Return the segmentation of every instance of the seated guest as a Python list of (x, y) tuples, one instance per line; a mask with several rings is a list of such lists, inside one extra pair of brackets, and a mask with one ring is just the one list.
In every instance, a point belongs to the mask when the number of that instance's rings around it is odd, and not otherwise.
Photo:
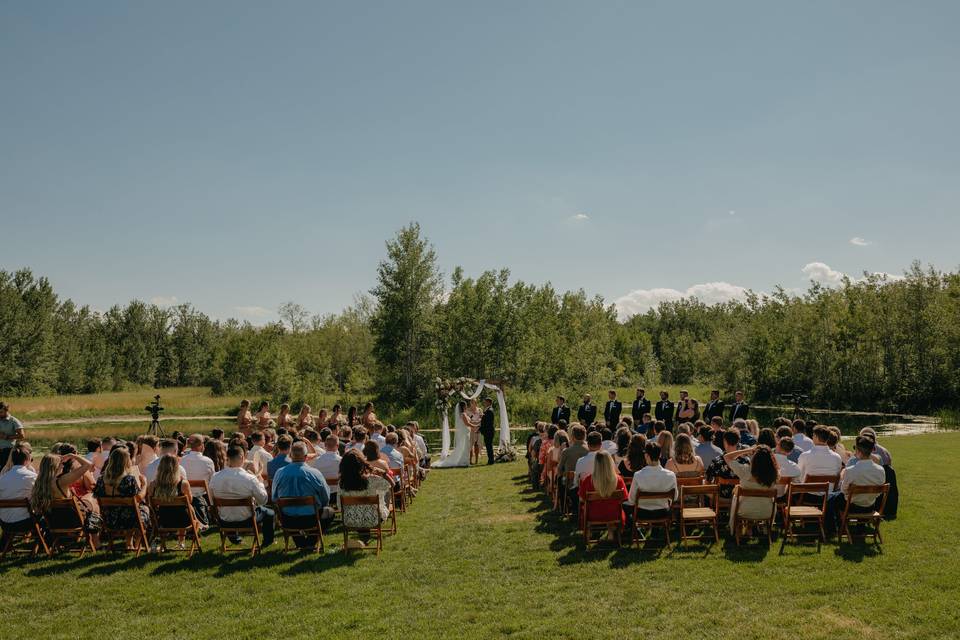
[[(88, 497), (90, 501), (95, 503), (92, 498), (92, 493), (96, 480), (92, 462), (85, 469), (80, 478), (71, 483), (70, 487), (72, 494), (80, 498)], [(67, 443), (63, 443), (55, 453), (61, 456), (62, 460), (62, 464), (58, 475), (69, 473), (72, 474), (76, 467), (81, 466), (74, 458), (78, 453), (77, 449), (74, 445)]]
[[(154, 498), (174, 498), (190, 494), (190, 487), (186, 478), (181, 475), (179, 462), (176, 456), (172, 454), (165, 454), (160, 457), (153, 480), (148, 484), (147, 495)], [(159, 507), (156, 514), (159, 526), (163, 528), (180, 528), (185, 529), (191, 526), (189, 515), (183, 508)], [(178, 537), (178, 548), (183, 549), (185, 532), (179, 532)]]
[(572, 486), (568, 488), (568, 496), (573, 512), (576, 513), (578, 506), (578, 489), (580, 480), (586, 475), (592, 473), (594, 458), (597, 452), (602, 449), (602, 437), (600, 431), (592, 431), (586, 437), (587, 453), (578, 459), (574, 466), (574, 473)]
[[(715, 483), (718, 478), (734, 479), (738, 477), (731, 469), (727, 463), (725, 454), (738, 452), (744, 448), (740, 444), (740, 438), (741, 432), (737, 429), (732, 427), (725, 431), (723, 437), (724, 455), (719, 456), (712, 461), (707, 467), (706, 472), (706, 481), (709, 483)], [(730, 499), (733, 493), (732, 487), (725, 485), (719, 487), (719, 494), (721, 498)], [(740, 461), (745, 464), (749, 462), (746, 458)]]
[(615, 466), (618, 466), (621, 461), (625, 459), (631, 438), (632, 432), (630, 428), (625, 425), (617, 430), (614, 439), (616, 446), (616, 451), (614, 455), (614, 460)]
[(757, 442), (756, 438), (749, 430), (746, 420), (738, 419), (733, 422), (733, 428), (737, 429), (740, 433), (740, 442), (746, 446), (754, 446)]
[(619, 462), (617, 469), (619, 474), (624, 478), (628, 477), (632, 478), (634, 474), (645, 466), (645, 448), (647, 440), (642, 434), (637, 433), (632, 435), (628, 445), (626, 454), (623, 459)]
[[(771, 450), (765, 445), (758, 445), (747, 449), (725, 453), (723, 457), (727, 465), (739, 478), (741, 488), (751, 490), (768, 490), (775, 487), (778, 476), (777, 463)], [(734, 533), (734, 515), (739, 507), (741, 514), (746, 517), (756, 519), (768, 518), (772, 515), (775, 507), (773, 500), (761, 497), (740, 497), (735, 493), (731, 504), (728, 531)]]
[(688, 477), (697, 477), (704, 475), (704, 466), (701, 458), (696, 455), (694, 450), (692, 438), (687, 434), (679, 434), (676, 439), (674, 457), (668, 460), (665, 468), (681, 478)]
[(265, 449), (265, 433), (262, 431), (256, 431), (249, 437), (251, 445), (249, 450), (246, 455), (247, 460), (254, 463), (258, 475), (265, 476), (267, 472), (267, 465), (273, 456)]
[(827, 443), (828, 448), (840, 455), (842, 461), (845, 465), (850, 456), (850, 453), (846, 451), (846, 449), (842, 442), (842, 435), (838, 427), (834, 426), (828, 426), (826, 427), (829, 432)]
[[(130, 497), (137, 496), (144, 499), (146, 491), (146, 483), (132, 462), (132, 457), (127, 446), (116, 446), (111, 449), (110, 455), (94, 488), (94, 496), (98, 498), (111, 497)], [(141, 504), (139, 512), (129, 507), (109, 507), (101, 510), (101, 517), (105, 525), (111, 529), (131, 529), (137, 527), (137, 517), (145, 525), (149, 525), (149, 510), (145, 504)], [(128, 546), (134, 541), (131, 535), (127, 541)]]
[(778, 443), (785, 438), (789, 438), (791, 442), (791, 450), (788, 456), (788, 459), (795, 464), (802, 452), (796, 445), (793, 439), (793, 430), (789, 425), (789, 420), (788, 424), (777, 428), (776, 433), (776, 438)]
[(214, 465), (214, 472), (219, 471), (226, 467), (226, 444), (221, 440), (210, 438), (204, 443), (203, 456), (211, 460)]
[(86, 442), (87, 452), (84, 456), (85, 458), (96, 466), (96, 460), (101, 452), (102, 450), (102, 444), (100, 438), (91, 438)]
[(612, 456), (616, 454), (617, 450), (617, 446), (613, 439), (613, 430), (606, 428), (601, 431), (602, 439), (601, 445), (603, 450), (607, 452)]
[[(293, 441), (290, 436), (284, 435), (278, 438), (275, 450), (275, 455), (267, 464), (266, 470), (268, 478), (272, 481), (279, 470), (291, 463), (290, 451)], [(304, 442), (304, 448), (308, 447)]]
[(398, 448), (399, 437), (397, 433), (388, 433), (384, 439), (384, 444), (381, 448), (381, 454), (385, 456), (388, 460), (388, 466), (391, 471), (401, 471), (404, 465), (404, 460), (402, 452)]
[(407, 427), (413, 436), (415, 445), (419, 458), (418, 464), (421, 468), (428, 469), (430, 466), (430, 460), (429, 451), (426, 443), (420, 432), (419, 423), (416, 421), (411, 421), (407, 423)]
[[(813, 428), (813, 447), (798, 458), (798, 464), (804, 481), (811, 476), (835, 476), (840, 474), (843, 464), (841, 457), (827, 446), (827, 441), (830, 436), (830, 431), (825, 427), (819, 425)], [(831, 485), (831, 491), (835, 488)]]
[(723, 450), (713, 444), (713, 436), (714, 432), (710, 426), (702, 426), (698, 432), (698, 443), (695, 448), (694, 452), (700, 459), (704, 469), (718, 456), (723, 454)]
[[(167, 455), (171, 455), (177, 458), (179, 447), (177, 441), (172, 439), (165, 439), (160, 442), (159, 451), (160, 456)], [(158, 457), (145, 467), (142, 474), (147, 484), (151, 483), (155, 479), (160, 461), (160, 457)], [(183, 479), (189, 478), (185, 469), (181, 467)]]
[(339, 470), (341, 499), (347, 497), (378, 496), (378, 505), (344, 505), (342, 509), (342, 518), (345, 526), (363, 529), (372, 529), (376, 527), (379, 520), (386, 520), (390, 514), (389, 506), (392, 500), (392, 488), (389, 482), (382, 477), (374, 473), (358, 451), (352, 450), (343, 455)]
[[(877, 435), (874, 429), (866, 427), (860, 430), (859, 435), (867, 437), (873, 440), (875, 444), (873, 452), (874, 460), (882, 466), (892, 466), (892, 459), (889, 451), (877, 443)], [(854, 466), (860, 459), (856, 456), (852, 456), (847, 463), (848, 466)]]
[(540, 445), (538, 451), (538, 456), (539, 482), (542, 486), (545, 483), (547, 471), (547, 463), (556, 437), (556, 433), (559, 429), (558, 425), (551, 424), (547, 426), (545, 436), (541, 437)]
[[(31, 499), (37, 477), (37, 473), (32, 469), (32, 450), (28, 442), (22, 442), (8, 448), (8, 456), (0, 473), (0, 500), (10, 500)], [(24, 508), (2, 508), (0, 512), (0, 526), (3, 530), (4, 538), (8, 531), (22, 532), (30, 529), (33, 523), (29, 509)], [(0, 549), (7, 540), (0, 540)]]
[[(187, 438), (186, 450), (179, 463), (186, 475), (186, 481), (204, 481), (208, 484), (217, 470), (215, 462), (203, 453), (205, 448), (203, 435), (196, 433)], [(195, 514), (203, 527), (209, 525), (209, 507), (202, 487), (191, 488), (192, 502)]]
[(565, 491), (571, 488), (566, 486), (567, 482), (566, 473), (574, 471), (577, 463), (580, 459), (588, 453), (585, 442), (587, 436), (586, 429), (578, 423), (574, 423), (570, 428), (571, 443), (561, 453), (557, 467), (557, 472), (561, 485)]
[[(794, 481), (798, 481), (802, 474), (798, 465), (791, 459), (791, 455), (795, 450), (795, 446), (792, 437), (787, 436), (780, 439), (777, 444), (775, 451), (775, 457), (778, 466), (780, 478), (790, 478)], [(786, 492), (786, 485), (778, 485), (778, 497), (782, 497)]]
[(357, 426), (352, 429), (351, 437), (352, 441), (346, 446), (346, 450), (357, 450), (362, 453), (364, 446), (367, 441), (367, 430), (363, 427)]
[(142, 475), (147, 476), (146, 468), (157, 459), (158, 455), (157, 451), (160, 441), (156, 436), (150, 435), (144, 435), (137, 438), (137, 451), (134, 462)]
[(642, 416), (641, 422), (634, 428), (635, 432), (645, 436), (653, 431), (654, 423), (651, 414), (645, 412)]
[[(227, 451), (227, 467), (214, 474), (209, 487), (213, 498), (232, 499), (243, 499), (252, 498), (256, 505), (254, 513), (247, 507), (225, 507), (219, 510), (219, 517), (222, 521), (239, 526), (252, 526), (252, 518), (256, 519), (263, 538), (263, 546), (269, 546), (274, 540), (274, 512), (265, 506), (268, 496), (260, 477), (250, 471), (256, 467), (250, 462), (246, 461), (244, 449), (237, 445), (231, 445)], [(237, 543), (239, 539), (233, 538), (232, 542)]]
[[(294, 528), (301, 527), (307, 528), (315, 525), (318, 513), (323, 530), (334, 519), (334, 512), (328, 507), (330, 500), (330, 491), (322, 473), (311, 466), (306, 465), (307, 446), (302, 442), (296, 442), (290, 447), (291, 462), (276, 473), (272, 488), (273, 500), (295, 497), (314, 497), (314, 507), (304, 506), (284, 507), (283, 518), (285, 526)], [(316, 538), (294, 536), (294, 540), (299, 548), (316, 545)]]
[(386, 442), (384, 434), (384, 425), (378, 421), (371, 424), (371, 430), (369, 435), (369, 439), (375, 442), (380, 446), (382, 450)]
[(390, 472), (389, 463), (385, 456), (381, 455), (380, 449), (376, 442), (372, 440), (368, 440), (364, 445), (362, 450), (362, 454), (372, 471), (392, 480), (392, 475)]
[[(42, 457), (31, 497), (31, 505), (35, 514), (47, 517), (52, 501), (76, 497), (85, 523), (87, 523), (88, 513), (99, 514), (99, 508), (90, 491), (84, 490), (83, 495), (79, 495), (73, 490), (76, 485), (84, 483), (84, 478), (92, 478), (93, 463), (73, 452), (64, 455), (48, 454)], [(61, 445), (61, 450), (65, 447), (73, 448), (72, 445)]]
[(793, 421), (792, 425), (793, 435), (793, 439), (795, 446), (800, 452), (802, 454), (812, 449), (814, 445), (812, 441), (807, 437), (805, 432), (806, 428), (806, 422), (800, 419), (798, 419)]
[[(626, 485), (623, 479), (616, 471), (613, 461), (613, 457), (606, 451), (601, 449), (594, 456), (593, 468), (589, 474), (582, 478), (578, 488), (578, 497), (580, 501), (585, 501), (589, 493), (597, 493), (600, 499), (590, 503), (590, 514), (592, 519), (604, 521), (620, 520), (621, 527), (625, 522), (621, 505), (627, 493)], [(606, 536), (611, 537), (616, 532), (616, 525), (610, 525)], [(618, 491), (622, 493), (620, 499), (615, 496)]]
[(635, 505), (644, 511), (643, 517), (654, 518), (662, 517), (672, 512), (669, 500), (645, 499), (638, 499), (638, 492), (653, 493), (672, 492), (675, 500), (678, 495), (676, 475), (672, 471), (665, 469), (660, 465), (661, 451), (659, 444), (652, 439), (645, 444), (645, 466), (634, 474), (627, 501), (623, 506), (624, 510), (628, 517), (632, 521), (633, 509)]
[[(716, 416), (711, 419), (710, 426), (713, 435), (712, 440), (715, 447), (720, 450), (722, 455), (723, 443), (723, 435), (725, 431), (723, 424), (723, 418)], [(705, 465), (709, 465), (709, 461), (704, 460)]]
[(757, 437), (757, 444), (761, 444), (766, 446), (772, 450), (776, 448), (777, 440), (775, 432), (772, 428), (764, 428), (759, 431), (759, 435)]
[(338, 478), (340, 463), (342, 458), (339, 454), (339, 440), (337, 436), (332, 433), (326, 437), (324, 444), (324, 451), (313, 460), (310, 464), (324, 476), (326, 480)]
[[(867, 436), (858, 436), (855, 446), (854, 454), (858, 460), (857, 464), (846, 469), (843, 476), (839, 490), (831, 494), (828, 499), (826, 527), (828, 534), (832, 534), (838, 527), (849, 496), (851, 486), (883, 485), (886, 481), (886, 470), (873, 459), (875, 442)], [(857, 494), (851, 500), (850, 511), (856, 513), (873, 513), (880, 494)]]
[(656, 439), (661, 449), (661, 466), (666, 467), (667, 463), (674, 457), (674, 440), (673, 435), (670, 430), (665, 430), (658, 433)]

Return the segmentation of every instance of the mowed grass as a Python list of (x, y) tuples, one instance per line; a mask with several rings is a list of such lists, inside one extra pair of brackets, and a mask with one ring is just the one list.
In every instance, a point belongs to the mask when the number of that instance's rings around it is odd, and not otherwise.
[[(525, 462), (432, 472), (408, 514), (400, 516), (400, 534), (387, 539), (383, 556), (348, 557), (333, 551), (322, 557), (282, 552), (275, 546), (260, 557), (223, 556), (214, 550), (217, 536), (205, 537), (205, 554), (189, 560), (180, 555), (61, 557), (51, 560), (7, 559), (0, 563), (0, 607), (16, 616), (16, 637), (68, 638), (101, 636), (105, 630), (157, 638), (381, 637), (546, 638), (718, 638), (722, 639), (957, 638), (960, 563), (954, 548), (960, 517), (954, 505), (960, 469), (944, 462), (943, 454), (960, 446), (958, 432), (883, 439), (898, 469), (902, 499), (899, 519), (885, 525), (883, 551), (868, 545), (788, 545), (782, 555), (762, 544), (739, 550), (726, 544), (651, 552), (608, 548), (586, 551), (572, 526), (549, 512), (546, 501), (525, 482)], [(340, 538), (334, 533), (327, 537), (331, 549)]]

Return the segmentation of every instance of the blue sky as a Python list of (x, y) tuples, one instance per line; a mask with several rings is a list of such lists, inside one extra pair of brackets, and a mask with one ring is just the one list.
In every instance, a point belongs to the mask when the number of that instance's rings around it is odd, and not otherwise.
[(957, 268), (960, 231), (960, 82), (960, 2), (579, 2), (361, 2), (16, 2), (0, 1), (0, 219), (3, 245), (0, 269), (27, 267), (50, 278), (61, 294), (100, 309), (132, 299), (190, 302), (214, 316), (269, 320), (279, 303), (294, 299), (314, 312), (336, 312), (372, 286), (385, 239), (408, 221), (417, 220), (435, 245), (445, 273), (460, 264), (470, 273), (507, 266), (516, 278), (599, 294), (631, 311), (687, 291), (720, 300), (745, 288), (802, 287), (812, 277), (829, 283), (841, 273), (900, 272), (915, 258), (945, 269)]

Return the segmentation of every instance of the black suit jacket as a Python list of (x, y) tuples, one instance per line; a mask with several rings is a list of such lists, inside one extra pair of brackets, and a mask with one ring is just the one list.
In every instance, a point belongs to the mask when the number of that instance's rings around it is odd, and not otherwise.
[(615, 429), (619, 422), (622, 411), (622, 403), (618, 400), (613, 400), (606, 403), (604, 411), (604, 418), (611, 429)]
[(597, 414), (597, 405), (591, 402), (589, 405), (583, 404), (578, 408), (577, 419), (584, 427), (588, 427), (595, 421)]
[(731, 424), (737, 419), (747, 419), (749, 412), (749, 404), (745, 403), (735, 404), (731, 405), (730, 415), (729, 420)]
[(631, 413), (635, 424), (639, 424), (641, 421), (644, 413), (650, 413), (651, 405), (650, 399), (644, 398), (639, 400), (635, 399), (632, 403)]
[(559, 423), (560, 420), (565, 420), (569, 425), (570, 417), (570, 408), (566, 404), (554, 408), (551, 414), (551, 423), (555, 425)]
[(673, 423), (674, 403), (668, 400), (666, 401), (659, 401), (655, 406), (655, 419), (664, 422), (668, 428), (672, 428)]
[(704, 406), (703, 415), (704, 421), (709, 422), (713, 417), (718, 416), (722, 417), (725, 409), (725, 405), (723, 401), (718, 399), (714, 401), (710, 401)]
[(492, 407), (486, 409), (483, 413), (479, 430), (480, 433), (486, 435), (493, 435), (495, 428), (494, 423), (495, 415)]

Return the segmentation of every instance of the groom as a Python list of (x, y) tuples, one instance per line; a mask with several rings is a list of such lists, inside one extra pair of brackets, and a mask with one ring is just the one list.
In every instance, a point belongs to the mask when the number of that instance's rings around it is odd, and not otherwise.
[(494, 424), (494, 412), (492, 408), (492, 399), (488, 398), (483, 400), (484, 410), (481, 420), (479, 431), (483, 437), (488, 460), (487, 465), (494, 464), (493, 440), (495, 431)]

